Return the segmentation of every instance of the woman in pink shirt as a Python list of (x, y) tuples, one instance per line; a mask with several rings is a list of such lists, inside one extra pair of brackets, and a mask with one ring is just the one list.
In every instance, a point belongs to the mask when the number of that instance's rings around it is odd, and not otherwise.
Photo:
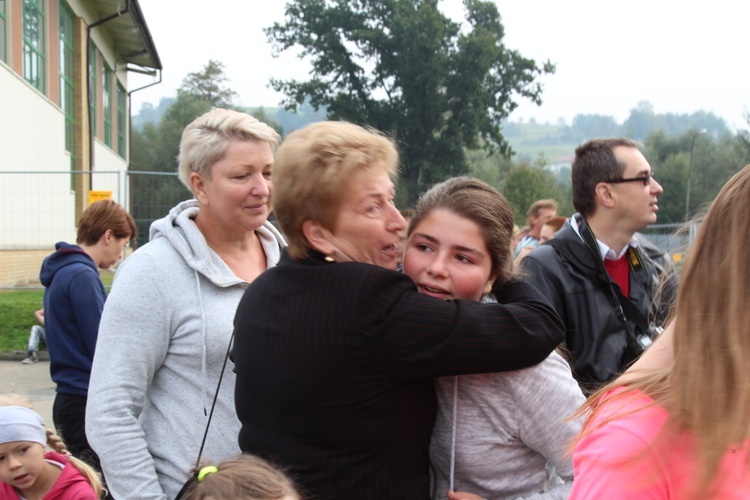
[(690, 499), (697, 498), (750, 499), (750, 308), (747, 303), (750, 292), (750, 262), (748, 257), (750, 198), (750, 165), (747, 165), (724, 186), (703, 221), (682, 273), (676, 308), (676, 318), (670, 328), (672, 357), (654, 357), (590, 397), (579, 413), (588, 418), (577, 440), (573, 455), (575, 479), (570, 499)]

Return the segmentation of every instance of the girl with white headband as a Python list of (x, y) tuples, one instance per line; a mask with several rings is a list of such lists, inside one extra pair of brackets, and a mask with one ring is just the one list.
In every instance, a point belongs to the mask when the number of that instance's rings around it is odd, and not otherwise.
[[(100, 498), (103, 491), (101, 481), (97, 473), (88, 465), (70, 455), (60, 437), (45, 426), (40, 416), (32, 410), (19, 406), (0, 406), (0, 499), (41, 499), (46, 500), (65, 499), (88, 500)], [(47, 445), (55, 451), (44, 451)]]

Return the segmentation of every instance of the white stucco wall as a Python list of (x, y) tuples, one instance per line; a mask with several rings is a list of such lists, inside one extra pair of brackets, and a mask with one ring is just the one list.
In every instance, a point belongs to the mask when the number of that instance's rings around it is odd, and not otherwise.
[(125, 206), (123, 198), (124, 197), (127, 165), (124, 159), (103, 143), (98, 139), (94, 141), (94, 152), (93, 169), (95, 173), (92, 178), (91, 186), (91, 190), (101, 191), (103, 190), (112, 192), (112, 199)]
[[(0, 212), (2, 219), (0, 230), (0, 249), (32, 248), (49, 247), (51, 238), (68, 239), (75, 236), (73, 203), (74, 194), (70, 187), (70, 156), (65, 149), (64, 114), (58, 107), (24, 80), (11, 71), (9, 67), (0, 63), (0, 185)], [(52, 174), (39, 174), (40, 171), (59, 172)]]

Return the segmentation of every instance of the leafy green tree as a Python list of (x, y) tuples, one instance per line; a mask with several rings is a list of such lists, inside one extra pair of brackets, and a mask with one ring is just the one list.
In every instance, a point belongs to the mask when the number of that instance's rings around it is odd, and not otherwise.
[(466, 157), (469, 168), (468, 175), (481, 179), (499, 190), (504, 183), (507, 176), (513, 166), (512, 159), (498, 155), (492, 155), (483, 149), (466, 151)]
[(607, 116), (595, 114), (577, 114), (574, 118), (570, 128), (570, 139), (578, 144), (594, 138), (609, 137), (615, 137), (620, 135), (620, 126), (612, 116)]
[(672, 113), (656, 114), (651, 103), (647, 101), (641, 101), (635, 108), (631, 109), (629, 117), (622, 125), (622, 134), (642, 142), (653, 132), (661, 131), (670, 136), (678, 136), (693, 130), (706, 129), (711, 136), (717, 137), (730, 132), (724, 120), (710, 112), (700, 111), (689, 114), (678, 114)]
[(526, 224), (526, 213), (531, 205), (537, 200), (549, 198), (553, 198), (561, 205), (558, 210), (561, 214), (570, 215), (567, 205), (563, 206), (562, 202), (567, 199), (565, 189), (557, 180), (554, 174), (538, 165), (533, 165), (527, 162), (523, 162), (512, 167), (505, 180), (504, 186), (500, 190), (513, 207), (516, 224), (522, 226)]
[(501, 122), (517, 107), (516, 97), (525, 97), (540, 105), (541, 85), (534, 80), (541, 74), (554, 72), (554, 66), (548, 62), (542, 66), (503, 45), (504, 31), (497, 8), (492, 1), (464, 0), (466, 23), (463, 27), (439, 11), (437, 0), (293, 0), (287, 3), (285, 22), (276, 24), (265, 30), (277, 53), (296, 47), (301, 47), (300, 57), (311, 59), (312, 77), (305, 81), (271, 79), (272, 88), (287, 95), (284, 104), (290, 110), (307, 101), (315, 108), (326, 107), (329, 118), (346, 120), (374, 127), (393, 137), (400, 146), (403, 173), (399, 201), (411, 205), (426, 186), (450, 176), (468, 172), (464, 149), (484, 148), (509, 155), (510, 149), (500, 130)]
[(198, 100), (207, 101), (212, 107), (233, 108), (233, 102), (237, 96), (236, 92), (227, 87), (228, 78), (224, 71), (224, 63), (214, 60), (209, 60), (201, 71), (188, 74), (178, 90), (178, 99), (181, 94), (186, 94), (193, 98)]
[(284, 129), (281, 124), (277, 119), (271, 117), (271, 115), (266, 111), (264, 107), (260, 107), (256, 108), (249, 108), (244, 111), (252, 116), (258, 120), (268, 125), (276, 131), (282, 136), (284, 135)]
[(665, 191), (659, 198), (659, 223), (679, 223), (685, 221), (685, 209), (688, 171), (690, 167), (690, 153), (693, 148), (693, 154), (689, 214), (693, 215), (712, 201), (726, 182), (750, 160), (750, 149), (743, 149), (740, 136), (727, 133), (715, 138), (712, 134), (698, 134), (698, 130), (692, 129), (678, 136), (670, 137), (661, 131), (649, 134), (644, 144), (644, 154), (653, 168), (655, 176)]
[[(738, 146), (746, 158), (750, 156), (750, 130), (740, 130), (737, 134)], [(750, 112), (746, 112), (744, 116), (746, 121), (747, 125), (750, 126)]]
[(275, 120), (282, 126), (284, 131), (288, 133), (314, 122), (322, 121), (326, 119), (326, 112), (325, 108), (314, 109), (308, 101), (296, 107), (294, 113), (282, 108), (278, 110), (275, 116)]
[[(133, 129), (130, 170), (134, 172), (130, 175), (130, 191), (132, 212), (138, 226), (138, 244), (143, 244), (148, 241), (148, 228), (152, 220), (164, 216), (169, 209), (181, 201), (191, 197), (190, 193), (175, 176), (156, 175), (151, 172), (177, 173), (177, 157), (179, 150), (179, 145), (184, 128), (198, 116), (217, 106), (232, 107), (231, 102), (236, 93), (224, 85), (227, 79), (223, 72), (223, 65), (215, 61), (209, 61), (201, 72), (188, 74), (177, 93), (177, 97), (168, 107), (158, 123), (148, 122), (143, 124), (142, 130)], [(149, 174), (139, 174), (135, 172), (149, 172)]]

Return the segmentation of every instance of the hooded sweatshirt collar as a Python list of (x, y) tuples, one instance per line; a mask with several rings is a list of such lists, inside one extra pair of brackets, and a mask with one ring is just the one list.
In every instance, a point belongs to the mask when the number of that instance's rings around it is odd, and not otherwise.
[(43, 286), (49, 287), (55, 275), (64, 267), (77, 264), (81, 264), (90, 267), (98, 274), (98, 269), (92, 258), (79, 246), (66, 243), (61, 241), (55, 244), (56, 251), (47, 257), (43, 262), (40, 273), (40, 280)]
[[(189, 267), (204, 276), (217, 286), (224, 287), (240, 284), (245, 282), (237, 277), (218, 255), (205, 243), (205, 239), (193, 219), (199, 213), (199, 204), (195, 199), (185, 201), (172, 208), (167, 216), (154, 222), (151, 226), (149, 236), (152, 241), (158, 238), (166, 237), (179, 254), (183, 257)], [(259, 237), (268, 262), (275, 263), (279, 261), (281, 247), (285, 246), (284, 238), (271, 223), (265, 222), (263, 226), (255, 230)]]

